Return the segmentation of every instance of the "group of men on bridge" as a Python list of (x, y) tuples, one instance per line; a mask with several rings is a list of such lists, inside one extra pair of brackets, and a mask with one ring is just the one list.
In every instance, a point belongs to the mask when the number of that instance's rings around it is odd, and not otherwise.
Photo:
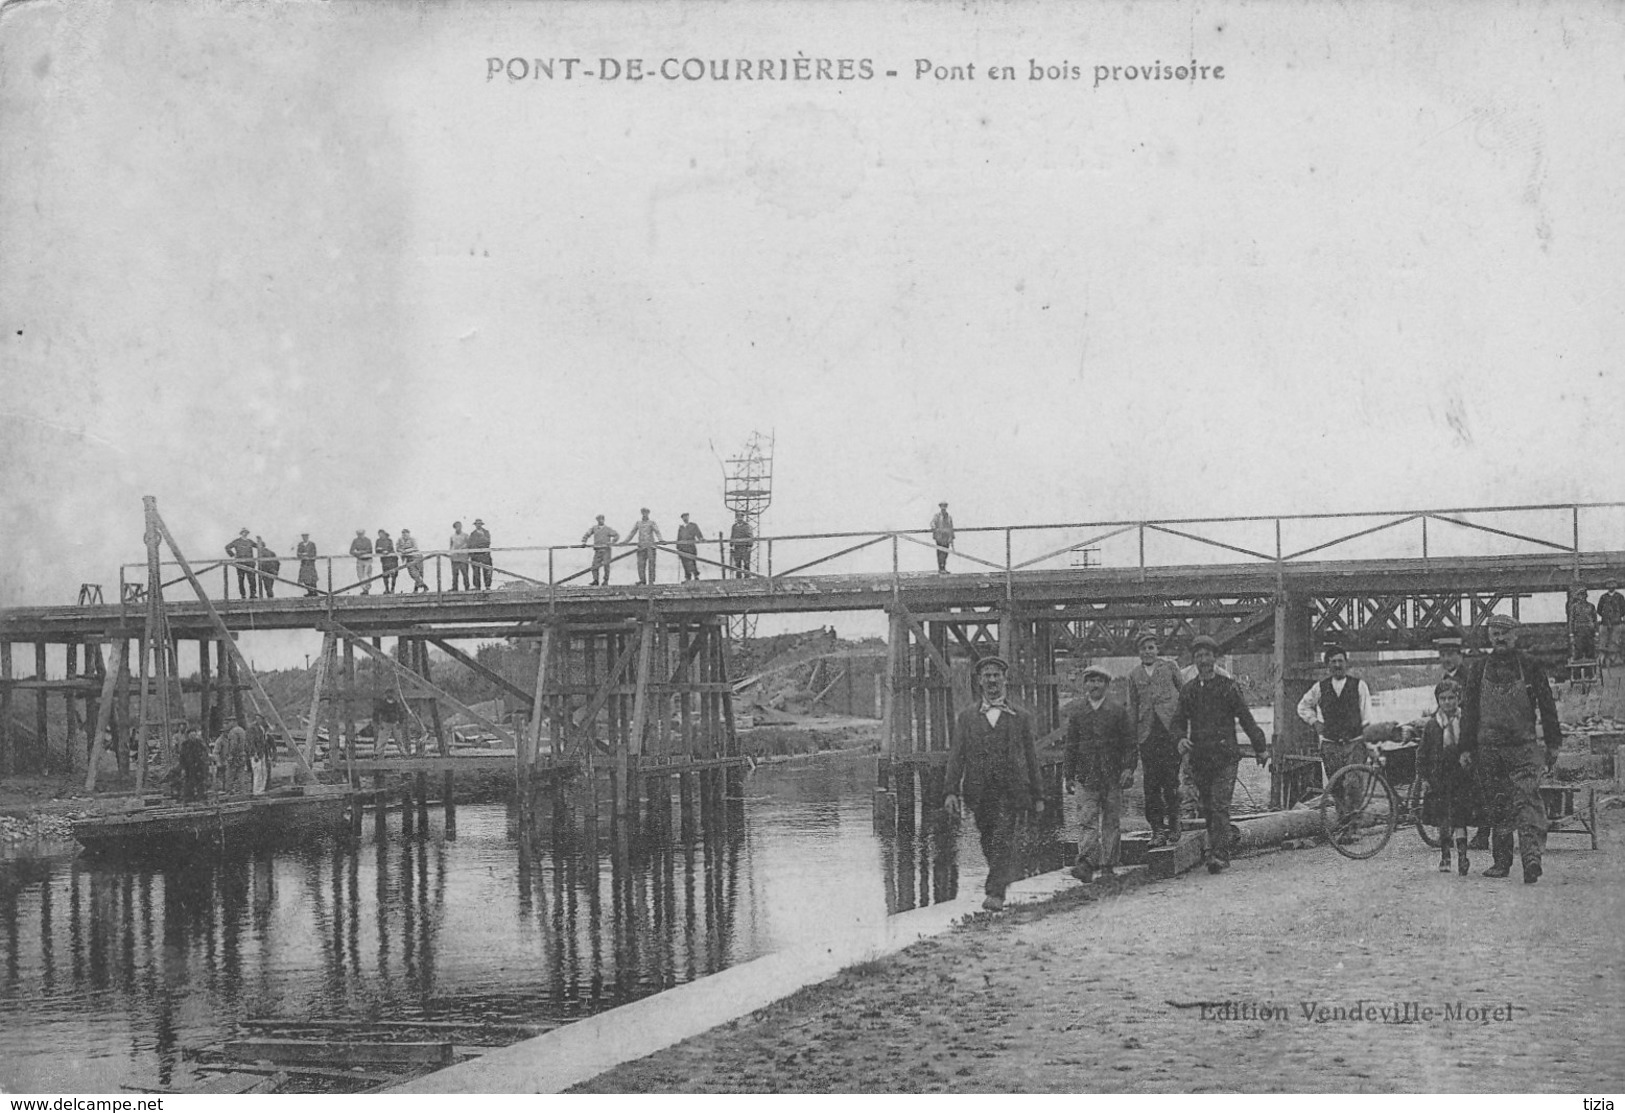
[[(1182, 671), (1173, 660), (1160, 656), (1157, 635), (1147, 631), (1138, 638), (1139, 661), (1125, 677), (1126, 702), (1111, 698), (1112, 673), (1096, 664), (1083, 669), (1084, 696), (1067, 710), (1064, 773), (1068, 793), (1080, 793), (1078, 852), (1072, 875), (1085, 882), (1114, 872), (1119, 853), (1123, 795), (1143, 761), (1145, 808), (1153, 848), (1181, 840), (1181, 769), (1189, 769), (1207, 831), (1207, 870), (1217, 875), (1229, 866), (1234, 843), (1229, 806), (1242, 754), (1236, 732), (1246, 735), (1258, 766), (1268, 767), (1267, 742), (1236, 680), (1217, 668), (1218, 643), (1206, 635), (1193, 639), (1193, 667)], [(1453, 842), (1461, 874), (1467, 873), (1468, 826), (1478, 824), (1494, 859), (1484, 876), (1508, 877), (1516, 841), (1525, 883), (1540, 878), (1547, 820), (1539, 791), (1540, 774), (1554, 764), (1562, 741), (1551, 687), (1538, 661), (1516, 649), (1518, 622), (1498, 614), (1486, 622), (1490, 652), (1472, 661), (1463, 660), (1461, 637), (1440, 638), (1441, 666), (1437, 708), (1425, 724), (1422, 768), (1432, 794), (1450, 802), (1435, 821), (1447, 831), (1442, 869), (1448, 869)], [(1020, 876), (1020, 826), (1025, 816), (1044, 811), (1044, 790), (1031, 718), (1007, 699), (1009, 664), (1000, 656), (986, 656), (974, 665), (979, 700), (956, 717), (947, 769), (944, 806), (955, 819), (970, 808), (989, 868), (983, 908), (1002, 910), (1007, 887)], [(1341, 767), (1367, 761), (1374, 725), (1370, 686), (1348, 670), (1348, 652), (1333, 646), (1323, 652), (1327, 675), (1303, 694), (1296, 712), (1317, 733), (1326, 781)], [(1356, 807), (1356, 801), (1338, 800), (1339, 810)]]
[[(640, 518), (627, 530), (624, 544), (621, 533), (608, 526), (604, 515), (597, 515), (595, 523), (582, 536), (581, 543), (593, 547), (590, 573), (592, 586), (609, 586), (614, 547), (619, 543), (635, 547), (638, 584), (656, 583), (658, 553), (665, 540), (658, 524), (651, 519), (649, 507), (640, 509)], [(737, 510), (728, 540), (730, 562), (721, 568), (723, 579), (731, 571), (737, 579), (750, 574), (755, 535), (745, 510)], [(685, 582), (702, 578), (697, 547), (704, 538), (703, 529), (684, 511), (674, 544), (682, 567), (682, 578)]]

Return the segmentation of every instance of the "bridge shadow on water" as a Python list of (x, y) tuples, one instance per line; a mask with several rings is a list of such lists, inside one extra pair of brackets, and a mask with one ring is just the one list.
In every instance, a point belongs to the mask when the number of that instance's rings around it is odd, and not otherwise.
[[(443, 1022), (547, 1029), (792, 946), (874, 929), (889, 914), (955, 898), (984, 874), (972, 826), (951, 827), (934, 814), (915, 832), (885, 839), (874, 832), (870, 810), (873, 759), (763, 767), (684, 830), (588, 821), (573, 803), (527, 811), (501, 804), (462, 806), (450, 825), (439, 811), (419, 812), (410, 835), (365, 820), (346, 835), (286, 848), (165, 864), (88, 860), (72, 851), (0, 862), (0, 1088), (13, 1092), (114, 1092), (123, 1084), (186, 1090), (199, 1082), (193, 1050), (246, 1034), (245, 1020), (270, 1017)], [(1031, 858), (1037, 867), (1062, 865), (1069, 848), (1051, 827), (1033, 829)]]

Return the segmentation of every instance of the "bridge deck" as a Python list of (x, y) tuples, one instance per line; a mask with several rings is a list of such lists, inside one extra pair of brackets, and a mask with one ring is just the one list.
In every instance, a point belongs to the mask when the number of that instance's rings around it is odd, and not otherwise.
[[(1323, 597), (1560, 592), (1573, 583), (1577, 564), (1581, 582), (1592, 588), (1611, 578), (1625, 578), (1625, 551), (1570, 553), (1461, 558), (1265, 562), (1147, 567), (1095, 567), (1037, 571), (930, 574), (815, 575), (598, 587), (517, 585), (485, 592), (352, 595), (213, 601), (228, 626), (236, 630), (316, 629), (331, 618), (368, 635), (430, 627), (443, 636), (500, 636), (515, 624), (539, 626), (552, 618), (583, 624), (620, 622), (645, 614), (652, 603), (666, 616), (699, 618), (722, 615), (881, 610), (896, 596), (915, 613), (1001, 605), (1008, 597), (1020, 606), (1107, 606), (1113, 615), (1153, 614), (1175, 602), (1259, 599), (1284, 589)], [(0, 612), (0, 640), (21, 642), (118, 635), (139, 636), (145, 610), (140, 603), (12, 608)], [(173, 587), (166, 594), (166, 611), (175, 636), (206, 637), (213, 631), (202, 605)]]

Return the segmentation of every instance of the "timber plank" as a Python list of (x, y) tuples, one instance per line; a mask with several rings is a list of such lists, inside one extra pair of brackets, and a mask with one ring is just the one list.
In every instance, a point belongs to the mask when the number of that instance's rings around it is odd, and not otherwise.
[(1145, 861), (1152, 878), (1165, 879), (1193, 869), (1203, 861), (1207, 845), (1207, 836), (1204, 830), (1184, 832), (1178, 843), (1173, 846), (1147, 850)]
[(227, 1041), (222, 1047), (222, 1053), (233, 1058), (255, 1061), (344, 1064), (358, 1063), (449, 1064), (453, 1059), (453, 1044), (448, 1041), (407, 1041), (393, 1042), (251, 1038)]

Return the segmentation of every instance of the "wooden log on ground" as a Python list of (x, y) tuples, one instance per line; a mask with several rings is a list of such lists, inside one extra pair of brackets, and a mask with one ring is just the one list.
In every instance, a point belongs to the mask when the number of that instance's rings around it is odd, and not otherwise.
[(1207, 840), (1206, 830), (1185, 832), (1176, 845), (1148, 850), (1145, 858), (1150, 876), (1157, 879), (1166, 879), (1188, 871), (1201, 863), (1206, 850)]
[(1289, 839), (1311, 838), (1323, 833), (1318, 810), (1311, 808), (1300, 808), (1289, 811), (1272, 812), (1249, 816), (1231, 816), (1242, 834), (1236, 849), (1249, 850), (1278, 845)]
[(228, 1041), (222, 1047), (222, 1053), (228, 1057), (250, 1061), (338, 1064), (363, 1063), (446, 1064), (453, 1061), (453, 1045), (450, 1041), (399, 1042), (254, 1038)]

